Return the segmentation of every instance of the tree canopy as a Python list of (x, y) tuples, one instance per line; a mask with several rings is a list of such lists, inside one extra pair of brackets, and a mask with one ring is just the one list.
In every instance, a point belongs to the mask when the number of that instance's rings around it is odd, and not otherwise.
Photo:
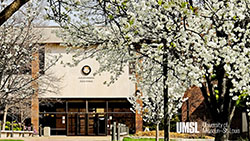
[[(250, 90), (249, 69), (249, 32), (249, 0), (244, 1), (236, 0), (210, 0), (202, 2), (177, 0), (170, 1), (160, 0), (98, 0), (72, 1), (62, 0), (58, 1), (54, 0), (50, 0), (51, 7), (49, 17), (57, 22), (64, 28), (64, 32), (60, 35), (70, 46), (83, 46), (96, 45), (95, 50), (97, 54), (97, 60), (102, 63), (102, 71), (108, 71), (115, 74), (114, 80), (123, 72), (122, 69), (125, 65), (120, 62), (125, 62), (129, 60), (136, 60), (143, 87), (143, 88), (154, 90), (154, 86), (152, 82), (164, 81), (160, 87), (163, 89), (168, 88), (173, 90), (173, 95), (180, 97), (185, 89), (192, 85), (199, 86), (205, 99), (206, 104), (209, 109), (214, 121), (221, 123), (228, 123), (230, 129), (230, 124), (234, 113), (238, 98), (244, 93), (248, 94)], [(216, 140), (228, 139), (228, 135), (221, 133), (216, 133)], [(85, 51), (83, 55), (91, 52)], [(144, 95), (153, 94), (145, 92)], [(102, 50), (98, 54), (96, 50)]]

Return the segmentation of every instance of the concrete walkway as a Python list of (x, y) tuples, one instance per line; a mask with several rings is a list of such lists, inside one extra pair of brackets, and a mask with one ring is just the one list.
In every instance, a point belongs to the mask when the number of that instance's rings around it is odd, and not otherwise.
[[(10, 139), (20, 139), (26, 141), (111, 141), (111, 136), (52, 136), (50, 137), (32, 137), (16, 138), (7, 138)], [(1, 139), (3, 139), (2, 137)]]

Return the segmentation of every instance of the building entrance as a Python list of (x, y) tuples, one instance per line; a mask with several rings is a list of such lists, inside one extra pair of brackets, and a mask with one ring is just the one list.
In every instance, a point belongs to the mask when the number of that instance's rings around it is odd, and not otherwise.
[(66, 99), (65, 102), (56, 103), (50, 106), (45, 105), (40, 106), (40, 123), (43, 128), (47, 126), (51, 128), (51, 135), (57, 135), (80, 136), (102, 136), (109, 135), (111, 130), (111, 126), (113, 122), (127, 124), (130, 128), (130, 132), (134, 134), (135, 122), (135, 117), (133, 113), (129, 110), (130, 106), (128, 102), (122, 100), (112, 99), (104, 99), (99, 100), (93, 99), (87, 99), (86, 101), (82, 100), (82, 101), (78, 100)]
[(72, 136), (81, 135), (86, 135), (86, 115), (84, 114), (68, 114), (68, 135), (74, 135)]
[(95, 113), (97, 114), (87, 114), (89, 115), (88, 124), (88, 135), (106, 135), (106, 121), (107, 121), (105, 117), (105, 114), (101, 114)]
[(68, 114), (68, 135), (76, 136), (85, 135), (106, 135), (106, 119), (104, 114)]

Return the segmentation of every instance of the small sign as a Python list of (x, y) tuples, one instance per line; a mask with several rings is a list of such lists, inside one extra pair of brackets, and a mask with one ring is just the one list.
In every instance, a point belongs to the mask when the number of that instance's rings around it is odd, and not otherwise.
[(81, 83), (92, 82), (93, 82), (94, 78), (95, 77), (87, 77), (81, 76), (83, 77), (78, 77), (78, 79), (79, 79)]

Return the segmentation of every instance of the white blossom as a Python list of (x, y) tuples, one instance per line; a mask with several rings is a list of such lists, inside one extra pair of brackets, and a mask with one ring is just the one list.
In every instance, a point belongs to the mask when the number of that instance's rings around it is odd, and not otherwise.
[[(148, 114), (153, 116), (158, 115), (153, 110), (157, 104), (150, 104), (150, 98), (158, 102), (155, 102), (162, 105), (158, 98), (162, 99), (162, 92), (164, 87), (162, 83), (164, 77), (168, 77), (166, 84), (169, 88), (170, 106), (170, 113), (174, 112), (180, 106), (171, 102), (181, 99), (186, 89), (194, 85), (198, 86), (204, 90), (203, 94), (208, 96), (209, 100), (214, 100), (211, 96), (216, 95), (219, 101), (214, 101), (219, 105), (215, 111), (218, 115), (223, 114), (221, 101), (227, 96), (235, 101), (243, 91), (249, 93), (250, 89), (249, 68), (250, 29), (247, 21), (250, 17), (248, 9), (248, 2), (231, 0), (227, 1), (209, 0), (201, 4), (194, 3), (200, 7), (189, 8), (184, 1), (163, 1), (159, 3), (154, 0), (135, 0), (125, 1), (116, 2), (106, 2), (102, 1), (96, 8), (101, 10), (82, 17), (76, 17), (80, 19), (71, 27), (72, 21), (61, 22), (65, 28), (63, 32), (60, 36), (70, 45), (75, 45), (84, 46), (97, 44), (96, 49), (102, 50), (97, 55), (102, 68), (99, 72), (107, 71), (112, 73), (118, 77), (124, 64), (132, 60), (137, 63), (137, 72), (141, 79), (139, 85), (143, 95), (137, 98), (143, 99), (144, 103), (144, 108), (148, 109)], [(103, 23), (93, 24), (96, 19), (92, 21), (87, 21), (90, 16), (97, 15), (103, 15), (103, 12), (112, 13), (112, 15), (107, 15)], [(164, 52), (168, 54), (168, 76), (162, 76), (162, 65)], [(76, 12), (85, 11), (92, 8), (85, 5), (72, 7)], [(104, 28), (111, 33), (107, 34), (101, 30), (95, 30)], [(142, 108), (134, 101), (134, 108)], [(210, 90), (218, 90), (208, 92), (206, 87), (210, 87)], [(107, 3), (108, 7), (101, 7)], [(217, 82), (221, 83), (222, 88), (220, 86)], [(136, 78), (132, 78), (136, 83)], [(231, 103), (233, 107), (236, 104)], [(147, 119), (150, 117), (146, 114)], [(86, 22), (90, 23), (86, 26)], [(118, 9), (123, 7), (123, 10)], [(228, 90), (225, 93), (224, 89)], [(96, 26), (101, 24), (102, 26)]]

